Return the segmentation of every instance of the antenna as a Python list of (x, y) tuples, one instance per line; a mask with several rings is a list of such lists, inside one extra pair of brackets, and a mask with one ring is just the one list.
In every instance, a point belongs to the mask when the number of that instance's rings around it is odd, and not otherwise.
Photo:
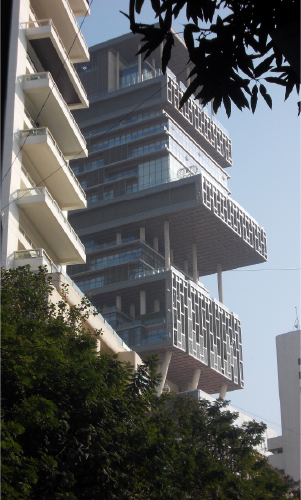
[(297, 307), (295, 307), (296, 313), (296, 317), (295, 321), (294, 326), (293, 328), (297, 330), (301, 329), (300, 328), (299, 320), (298, 318)]

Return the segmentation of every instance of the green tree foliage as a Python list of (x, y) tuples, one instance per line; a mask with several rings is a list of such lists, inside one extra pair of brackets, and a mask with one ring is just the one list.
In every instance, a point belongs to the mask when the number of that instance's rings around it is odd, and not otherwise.
[(96, 354), (95, 341), (83, 330), (82, 323), (88, 307), (87, 301), (69, 310), (64, 299), (55, 306), (48, 301), (52, 287), (43, 268), (37, 273), (31, 273), (28, 267), (2, 272), (2, 498), (43, 500), (76, 499), (98, 500), (171, 499), (284, 499), (292, 482), (268, 466), (266, 459), (260, 456), (254, 447), (260, 443), (264, 425), (253, 422), (239, 429), (233, 425), (236, 415), (226, 411), (222, 402), (211, 405), (205, 401), (199, 402), (190, 398), (167, 394), (157, 397), (155, 389), (159, 379), (156, 374), (156, 361), (151, 358), (134, 373), (130, 365), (118, 362), (117, 358)]
[[(184, 25), (184, 37), (192, 70), (189, 75), (191, 82), (181, 100), (181, 107), (193, 93), (205, 105), (212, 100), (215, 113), (223, 103), (229, 117), (231, 113), (231, 101), (241, 110), (246, 107), (255, 111), (259, 93), (271, 109), (272, 100), (266, 89), (266, 82), (277, 84), (284, 87), (286, 100), (295, 86), (299, 94), (300, 76), (300, 48), (299, 44), (300, 30), (300, 0), (151, 0), (152, 9), (159, 21), (159, 25), (136, 23), (135, 13), (140, 14), (145, 0), (130, 0), (129, 15), (125, 14), (129, 19), (132, 32), (143, 34), (144, 44), (139, 52), (148, 57), (162, 42), (164, 45), (162, 59), (162, 68), (165, 73), (174, 44), (174, 35), (171, 29), (173, 19), (177, 18), (181, 10), (185, 7), (188, 24)], [(293, 31), (297, 33), (290, 42), (290, 48), (288, 53), (282, 43), (286, 43)]]

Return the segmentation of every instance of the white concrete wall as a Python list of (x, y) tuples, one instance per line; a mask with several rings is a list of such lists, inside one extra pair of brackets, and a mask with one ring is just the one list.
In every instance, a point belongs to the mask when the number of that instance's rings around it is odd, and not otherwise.
[(269, 440), (268, 447), (270, 450), (282, 448), (283, 452), (270, 456), (269, 461), (272, 465), (284, 470), (284, 473), (290, 475), (296, 480), (300, 480), (300, 417), (301, 357), (301, 330), (296, 330), (277, 336), (276, 339), (278, 374), (279, 392), (281, 412), (282, 432), (281, 440), (277, 441), (273, 439)]

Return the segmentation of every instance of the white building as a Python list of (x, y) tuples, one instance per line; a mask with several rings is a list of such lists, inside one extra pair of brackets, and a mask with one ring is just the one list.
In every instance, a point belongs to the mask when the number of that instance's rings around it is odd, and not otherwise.
[[(87, 207), (86, 195), (69, 166), (69, 159), (87, 157), (86, 142), (71, 112), (76, 109), (88, 108), (89, 104), (85, 90), (72, 63), (87, 62), (90, 58), (89, 51), (76, 19), (90, 14), (89, 0), (13, 0), (10, 21), (6, 97), (4, 113), (4, 131), (2, 155), (2, 198), (1, 202), (2, 230), (2, 266), (8, 269), (27, 264), (34, 270), (41, 265), (46, 265), (56, 287), (52, 300), (56, 301), (60, 295), (62, 283), (68, 282), (70, 291), (68, 299), (70, 303), (79, 303), (82, 294), (65, 273), (66, 265), (84, 263), (86, 259), (84, 246), (67, 220), (68, 211)], [(122, 353), (127, 358), (132, 357), (135, 365), (135, 356), (101, 316), (94, 317), (92, 312), (86, 326), (103, 330), (101, 350), (110, 354)]]
[(301, 352), (300, 350), (301, 330), (296, 330), (277, 336), (276, 340), (278, 372), (279, 393), (281, 412), (282, 435), (268, 440), (268, 450), (274, 454), (269, 457), (270, 464), (280, 469), (283, 473), (291, 475), (295, 480), (299, 480), (301, 476), (300, 471), (300, 398), (301, 376)]

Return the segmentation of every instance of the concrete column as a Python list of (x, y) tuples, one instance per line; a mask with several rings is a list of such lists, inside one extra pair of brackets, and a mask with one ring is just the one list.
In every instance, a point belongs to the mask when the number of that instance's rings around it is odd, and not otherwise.
[(187, 89), (190, 84), (190, 78), (188, 78), (188, 74), (189, 75), (191, 70), (189, 66), (188, 65), (186, 72), (187, 81), (186, 88), (187, 86)]
[(188, 261), (186, 260), (184, 260), (184, 271), (187, 275), (188, 273)]
[(189, 390), (196, 390), (198, 386), (200, 376), (201, 372), (201, 370), (200, 368), (196, 368), (194, 371), (193, 377), (191, 383), (189, 385)]
[(169, 223), (170, 222), (166, 221), (164, 223), (164, 234), (165, 252), (165, 267), (170, 267), (171, 260), (170, 257), (170, 247), (169, 228)]
[(140, 291), (140, 315), (142, 315), (146, 314), (146, 292), (144, 291)]
[[(138, 56), (138, 79), (140, 83), (142, 80), (142, 56), (140, 53)], [(139, 51), (141, 47), (141, 43), (138, 43), (138, 51)]]
[(116, 296), (116, 308), (120, 310), (121, 310), (121, 296), (117, 295)]
[(122, 236), (121, 233), (117, 233), (116, 236), (116, 244), (118, 245), (122, 244), (121, 243)]
[(227, 384), (222, 384), (221, 388), (220, 389), (220, 393), (219, 398), (225, 400), (227, 389)]
[(140, 239), (141, 241), (145, 241), (145, 228), (141, 227), (140, 230)]
[(162, 68), (162, 63), (163, 47), (163, 41), (160, 45), (159, 49), (160, 53), (160, 61), (159, 66), (161, 70)]
[(158, 238), (156, 237), (154, 238), (153, 239), (153, 246), (154, 250), (158, 252)]
[(199, 280), (198, 272), (197, 259), (197, 248), (195, 243), (193, 243), (192, 246), (192, 255), (193, 279), (196, 284), (198, 284)]
[(170, 258), (172, 264), (173, 262), (173, 249), (170, 249)]
[(155, 299), (154, 302), (154, 312), (159, 312), (160, 310), (160, 303), (159, 299)]
[(218, 288), (219, 300), (223, 305), (223, 292), (222, 275), (222, 267), (219, 263), (217, 266)]
[(130, 316), (134, 321), (135, 319), (135, 304), (131, 304), (130, 307)]
[(157, 394), (158, 396), (161, 395), (166, 379), (170, 362), (171, 356), (172, 356), (172, 352), (170, 351), (166, 351), (163, 358), (161, 365), (161, 369), (160, 369), (162, 377), (160, 384), (157, 387)]
[(117, 52), (116, 55), (116, 87), (119, 88), (120, 82), (120, 77), (119, 79), (120, 71), (120, 65), (119, 52)]

